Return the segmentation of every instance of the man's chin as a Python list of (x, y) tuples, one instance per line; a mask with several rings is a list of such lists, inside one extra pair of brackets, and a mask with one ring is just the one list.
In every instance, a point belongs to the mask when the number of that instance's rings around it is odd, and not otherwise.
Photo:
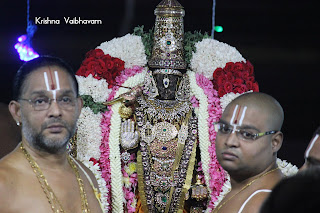
[(53, 154), (61, 153), (66, 151), (67, 144), (70, 138), (65, 135), (57, 134), (49, 134), (51, 135), (40, 138), (37, 140), (36, 141), (36, 146), (43, 151)]

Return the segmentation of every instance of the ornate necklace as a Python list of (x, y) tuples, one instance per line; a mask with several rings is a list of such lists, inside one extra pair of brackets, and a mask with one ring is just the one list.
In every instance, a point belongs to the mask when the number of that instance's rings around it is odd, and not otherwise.
[(276, 168), (271, 170), (259, 176), (251, 181), (247, 184), (239, 191), (233, 195), (227, 200), (220, 205), (220, 203), (213, 212), (214, 213), (218, 213), (221, 208), (233, 198), (237, 195), (243, 191), (256, 181), (261, 178), (265, 176), (278, 169), (280, 168), (278, 167)]
[(174, 101), (154, 100), (144, 99), (144, 97), (140, 96), (141, 97), (137, 98), (137, 102), (139, 103), (141, 108), (143, 108), (143, 113), (148, 116), (150, 120), (156, 119), (159, 120), (165, 120), (170, 122), (171, 123), (174, 121), (178, 122), (182, 119), (190, 112), (191, 108), (191, 103), (188, 101), (179, 101), (181, 102)]
[[(53, 212), (56, 213), (65, 213), (60, 202), (51, 188), (37, 163), (35, 161), (27, 151), (24, 147), (22, 143), (20, 143), (20, 148), (24, 154), (26, 158), (30, 164), (47, 198)], [(68, 161), (74, 172), (76, 176), (80, 190), (81, 204), (82, 213), (89, 213), (90, 211), (88, 207), (88, 203), (83, 183), (83, 181), (80, 176), (78, 168), (70, 157), (71, 156), (67, 156)]]

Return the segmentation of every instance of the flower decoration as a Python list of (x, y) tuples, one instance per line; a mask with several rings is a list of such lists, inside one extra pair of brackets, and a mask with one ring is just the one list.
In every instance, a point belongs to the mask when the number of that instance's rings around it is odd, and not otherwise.
[(91, 74), (94, 78), (99, 80), (103, 78), (104, 79), (106, 80), (108, 84), (108, 88), (110, 88), (114, 86), (115, 82), (115, 78), (119, 75), (122, 70), (124, 70), (124, 63), (121, 59), (112, 57), (109, 54), (105, 55), (103, 51), (100, 49), (95, 49), (88, 52), (81, 66), (75, 75), (87, 77)]
[(241, 94), (248, 91), (252, 90), (254, 92), (258, 92), (259, 88), (258, 83), (255, 81), (253, 67), (251, 63), (249, 61), (245, 62), (238, 62), (234, 63), (229, 61), (224, 68), (218, 68), (214, 71), (213, 75), (213, 79), (214, 86), (218, 93), (219, 97), (223, 97), (226, 94), (232, 92), (236, 94), (237, 93)]
[(229, 45), (210, 38), (204, 38), (203, 40), (195, 44), (196, 50), (193, 54), (190, 65), (192, 70), (199, 74), (203, 74), (208, 79), (212, 80), (214, 71), (218, 68), (224, 68), (228, 62), (245, 62), (245, 60), (239, 52), (233, 47)]
[[(125, 165), (121, 160), (121, 152), (119, 144), (121, 118), (118, 114), (120, 103), (108, 106), (106, 110), (100, 106), (105, 100), (109, 101), (120, 96), (131, 88), (142, 84), (148, 70), (147, 61), (152, 45), (152, 31), (145, 32), (141, 28), (136, 35), (127, 35), (104, 42), (95, 49), (88, 52), (77, 73), (80, 89), (80, 94), (86, 102), (78, 123), (78, 158), (88, 166), (97, 178), (102, 195), (101, 199), (105, 212), (134, 212), (137, 204), (136, 192), (137, 188), (137, 180), (136, 155), (132, 154), (129, 162)], [(210, 197), (208, 204), (207, 212), (210, 212), (230, 189), (230, 181), (228, 176), (217, 161), (215, 150), (215, 143), (216, 133), (212, 124), (220, 119), (224, 107), (234, 98), (247, 91), (259, 91), (258, 85), (254, 78), (252, 65), (233, 47), (215, 40), (206, 38), (206, 34), (195, 33), (186, 33), (184, 41), (186, 56), (186, 60), (190, 62), (190, 68), (187, 72), (190, 82), (191, 96), (190, 101), (198, 118), (199, 139), (198, 139), (201, 161), (198, 166), (198, 171), (204, 184), (208, 186)], [(297, 170), (283, 161), (282, 166), (289, 173), (293, 173)]]
[(105, 42), (103, 42), (100, 46), (96, 47), (100, 49), (106, 54), (108, 54), (113, 57), (116, 57), (126, 62), (125, 64), (125, 68), (130, 68), (133, 66), (145, 66), (147, 63), (147, 58), (145, 52), (145, 48), (142, 42), (142, 40), (140, 36), (133, 35), (129, 34), (119, 38), (115, 38), (109, 41)]
[(90, 95), (93, 99), (93, 101), (98, 102), (105, 102), (112, 90), (108, 88), (108, 84), (106, 80), (105, 79), (101, 79), (99, 80), (95, 78), (94, 78), (92, 74), (87, 75), (89, 76), (81, 76), (77, 75), (76, 77), (79, 85), (79, 92), (80, 96), (86, 95)]

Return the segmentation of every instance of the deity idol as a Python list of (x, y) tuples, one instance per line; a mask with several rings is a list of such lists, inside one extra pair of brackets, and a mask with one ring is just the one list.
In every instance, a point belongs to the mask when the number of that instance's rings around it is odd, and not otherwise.
[[(199, 34), (192, 34), (194, 39), (186, 39), (183, 26), (184, 8), (175, 0), (163, 0), (155, 10), (156, 19), (152, 43), (147, 38), (152, 34), (134, 35), (130, 34), (103, 43), (94, 50), (90, 51), (77, 72), (81, 95), (86, 102), (79, 119), (76, 143), (71, 143), (75, 156), (91, 169), (96, 176), (100, 187), (102, 203), (106, 212), (194, 212), (211, 211), (228, 190), (228, 176), (218, 163), (215, 154), (215, 132), (213, 123), (218, 121), (225, 106), (234, 98), (242, 93), (250, 91), (258, 91), (258, 85), (254, 79), (252, 65), (242, 57), (236, 49), (226, 44)], [(188, 51), (184, 46), (191, 47)]]

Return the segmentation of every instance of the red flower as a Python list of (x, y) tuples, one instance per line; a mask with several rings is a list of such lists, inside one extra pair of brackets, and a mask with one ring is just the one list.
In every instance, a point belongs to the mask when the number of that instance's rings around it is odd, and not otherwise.
[(245, 82), (240, 78), (238, 78), (234, 80), (233, 83), (234, 85), (238, 86), (243, 84)]
[(237, 62), (235, 63), (234, 64), (233, 69), (235, 72), (239, 71), (243, 71), (244, 69), (244, 63), (242, 62)]
[(237, 93), (241, 94), (247, 91), (247, 89), (245, 85), (239, 85), (241, 86), (237, 86), (234, 90), (234, 93)]
[(100, 49), (93, 49), (95, 50), (91, 50), (86, 53), (86, 58), (92, 57), (96, 58), (100, 58), (100, 57), (104, 56), (104, 52)]
[(233, 72), (234, 70), (234, 63), (232, 62), (229, 62), (225, 64), (227, 65), (222, 69), (225, 71), (229, 71)]
[(113, 58), (114, 66), (115, 64), (116, 69), (120, 71), (124, 70), (124, 61), (120, 60), (122, 59), (117, 58)]
[(224, 85), (224, 89), (226, 93), (228, 93), (232, 92), (233, 87), (231, 83), (230, 82), (226, 82)]
[(247, 60), (246, 67), (247, 65), (247, 69), (245, 70), (248, 70), (250, 75), (253, 75), (254, 73), (254, 68), (252, 64), (251, 65), (250, 61)]
[(224, 75), (224, 72), (222, 68), (218, 68), (214, 71), (213, 76), (213, 78), (215, 79), (219, 79), (217, 78), (222, 75), (223, 73)]
[(110, 59), (111, 60), (107, 60), (105, 61), (106, 65), (106, 68), (109, 70), (113, 69), (114, 65), (114, 62)]
[(89, 159), (89, 161), (93, 162), (94, 166), (96, 164), (99, 164), (99, 160), (96, 160), (96, 159), (92, 157), (92, 158)]
[(244, 70), (242, 73), (242, 77), (244, 81), (248, 81), (249, 77), (249, 75), (250, 75), (248, 70)]
[(227, 81), (232, 82), (233, 82), (235, 78), (233, 74), (234, 73), (228, 72), (226, 75)]
[(253, 82), (249, 81), (247, 81), (246, 84), (247, 89), (249, 90), (253, 90)]
[(218, 93), (219, 97), (222, 97), (225, 93), (226, 95), (226, 93), (223, 88), (219, 88)]
[(220, 75), (222, 76), (218, 77), (217, 82), (218, 86), (223, 86), (225, 83), (227, 79), (226, 79), (225, 75)]
[(253, 89), (251, 89), (255, 92), (259, 92), (259, 87), (257, 82), (253, 83)]

